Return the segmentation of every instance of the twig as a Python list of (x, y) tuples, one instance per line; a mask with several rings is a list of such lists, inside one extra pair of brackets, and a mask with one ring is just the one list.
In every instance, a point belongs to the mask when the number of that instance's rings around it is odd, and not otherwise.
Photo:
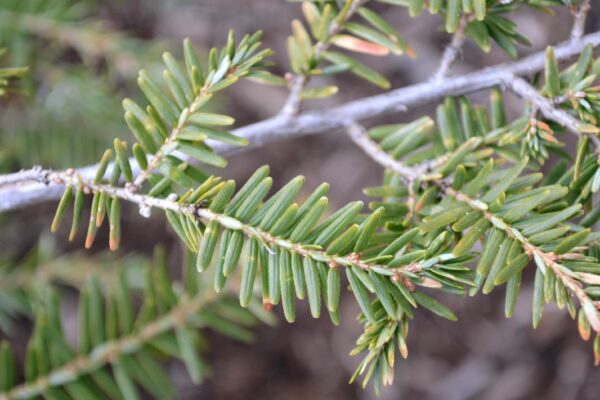
[(357, 146), (361, 148), (368, 156), (384, 167), (396, 173), (404, 179), (406, 184), (411, 184), (421, 177), (421, 171), (417, 168), (407, 166), (395, 159), (382, 149), (380, 147), (377, 143), (370, 139), (367, 132), (363, 126), (353, 121), (347, 123), (347, 132), (349, 136)]
[(533, 104), (535, 108), (542, 112), (545, 117), (559, 124), (578, 137), (587, 136), (592, 144), (594, 145), (596, 154), (600, 157), (600, 138), (594, 134), (583, 132), (581, 128), (585, 124), (565, 111), (555, 107), (552, 101), (539, 94), (536, 89), (523, 79), (512, 75), (507, 75), (503, 82), (509, 89), (519, 96)]
[(465, 30), (469, 22), (469, 18), (467, 15), (463, 14), (460, 20), (457, 28), (453, 35), (450, 43), (444, 50), (440, 64), (437, 71), (435, 73), (433, 79), (434, 82), (439, 82), (448, 74), (452, 65), (456, 60), (460, 54), (463, 45), (465, 41)]
[(197, 107), (206, 99), (207, 94), (207, 88), (205, 85), (199, 92), (190, 105), (182, 110), (178, 118), (176, 126), (171, 131), (159, 149), (149, 160), (147, 167), (139, 172), (130, 186), (131, 191), (137, 191), (153, 171), (157, 168), (159, 164), (165, 156), (165, 150), (169, 148), (175, 141), (177, 137), (187, 124), (189, 119)]
[(143, 326), (138, 331), (115, 340), (103, 343), (93, 349), (86, 355), (81, 355), (64, 365), (55, 369), (31, 382), (27, 382), (17, 386), (8, 392), (0, 393), (0, 400), (18, 399), (34, 397), (42, 393), (59, 382), (63, 384), (77, 380), (82, 375), (86, 374), (117, 360), (119, 356), (133, 352), (152, 339), (165, 332), (175, 328), (189, 317), (217, 299), (220, 295), (212, 290), (200, 293), (190, 299), (183, 300), (162, 317)]
[[(495, 227), (502, 230), (511, 238), (519, 242), (525, 252), (531, 258), (538, 258), (544, 262), (571, 293), (575, 295), (581, 304), (592, 326), (596, 332), (600, 332), (600, 322), (597, 312), (593, 312), (588, 308), (594, 303), (583, 289), (580, 282), (576, 278), (568, 269), (558, 263), (558, 258), (553, 252), (546, 252), (534, 245), (517, 229), (511, 226), (499, 217), (482, 208), (482, 203), (454, 189), (443, 180), (435, 180), (430, 183), (438, 187), (443, 195), (452, 197), (459, 201), (467, 204), (474, 210), (479, 211)], [(374, 161), (396, 173), (411, 182), (421, 173), (418, 168), (411, 168), (394, 159), (388, 154), (381, 150), (378, 145), (369, 138), (367, 132), (359, 125), (351, 122), (348, 126), (348, 132), (355, 143), (359, 145)], [(597, 308), (592, 306), (594, 310)]]
[(591, 299), (582, 287), (582, 285), (576, 278), (573, 272), (559, 263), (557, 255), (552, 252), (547, 252), (534, 245), (517, 229), (511, 226), (500, 218), (486, 210), (482, 210), (479, 202), (448, 186), (445, 189), (445, 194), (451, 196), (460, 201), (465, 203), (475, 210), (482, 212), (482, 214), (495, 228), (503, 230), (510, 238), (519, 242), (527, 255), (531, 258), (535, 258), (537, 267), (541, 268), (537, 263), (538, 259), (542, 261), (544, 265), (551, 269), (555, 275), (563, 284), (579, 301), (594, 331), (600, 333), (600, 321), (596, 307)]
[[(363, 126), (353, 121), (348, 121), (346, 130), (349, 136), (357, 146), (358, 146), (371, 158), (381, 165), (402, 177), (407, 185), (411, 185), (415, 182), (431, 182), (445, 186), (448, 182), (445, 180), (440, 180), (440, 175), (432, 170), (441, 165), (451, 157), (451, 153), (444, 154), (431, 160), (427, 160), (415, 165), (408, 166), (400, 161), (393, 158), (390, 154), (385, 151), (374, 141), (370, 139), (368, 133)], [(466, 143), (474, 144), (477, 138), (470, 138)]]
[[(545, 64), (545, 52), (540, 52), (516, 62), (500, 65), (462, 76), (448, 78), (438, 83), (425, 82), (390, 91), (390, 92), (353, 101), (328, 110), (307, 112), (291, 118), (278, 116), (234, 130), (233, 134), (248, 139), (250, 144), (242, 149), (247, 150), (259, 147), (275, 141), (330, 131), (344, 127), (349, 119), (359, 121), (369, 118), (379, 117), (402, 110), (427, 104), (443, 97), (464, 94), (489, 88), (501, 84), (508, 74), (519, 75), (527, 75), (543, 69)], [(64, 189), (59, 185), (47, 185), (36, 182), (0, 188), (0, 212), (21, 208), (60, 198)], [(589, 44), (596, 46), (600, 45), (600, 32), (584, 36), (580, 41), (565, 43), (555, 48), (555, 55), (560, 61), (578, 54)], [(219, 154), (232, 154), (236, 151), (240, 151), (239, 147), (211, 141), (207, 143)], [(97, 164), (77, 170), (85, 178), (90, 180), (94, 177)]]
[(580, 39), (584, 35), (587, 16), (591, 8), (591, 0), (582, 0), (582, 2), (573, 13), (574, 17), (573, 25), (571, 33), (571, 39), (576, 40)]
[[(255, 237), (267, 245), (281, 247), (292, 250), (302, 256), (325, 262), (330, 265), (355, 266), (367, 271), (384, 268), (394, 271), (397, 275), (402, 275), (403, 267), (391, 269), (379, 264), (372, 264), (360, 260), (360, 255), (354, 253), (344, 256), (337, 256), (329, 254), (323, 250), (306, 247), (302, 244), (293, 242), (282, 237), (274, 236), (268, 232), (254, 226), (247, 224), (227, 215), (213, 212), (209, 209), (189, 204), (181, 204), (170, 199), (158, 198), (133, 192), (125, 188), (117, 187), (105, 184), (100, 184), (83, 178), (73, 171), (38, 170), (39, 179), (44, 181), (49, 180), (57, 185), (75, 187), (82, 185), (86, 191), (92, 193), (103, 192), (111, 197), (115, 197), (143, 207), (148, 207), (172, 211), (178, 214), (183, 214), (206, 221), (215, 221), (225, 228), (242, 231), (247, 237)], [(411, 272), (418, 272), (418, 270), (411, 269)]]
[(308, 79), (306, 75), (293, 75), (292, 73), (289, 77), (290, 87), (290, 91), (288, 96), (280, 112), (281, 116), (291, 117), (292, 116), (297, 115), (300, 110), (302, 92), (306, 83)]
[(22, 170), (18, 172), (10, 174), (2, 175), (0, 177), (0, 187), (5, 186), (18, 184), (22, 182), (34, 180), (39, 180), (39, 175), (42, 170), (42, 166), (34, 166), (33, 168), (26, 170)]
[[(309, 75), (299, 75), (289, 74), (290, 92), (280, 112), (280, 116), (287, 117), (293, 117), (299, 113), (302, 99), (302, 91), (310, 79)], [(349, 20), (358, 9), (369, 0), (348, 0), (353, 2), (343, 19), (339, 22), (336, 18), (330, 25), (327, 39), (340, 32), (343, 27), (343, 23)], [(327, 41), (320, 40), (314, 45), (314, 49), (312, 57), (318, 62), (322, 53), (328, 49), (331, 44)]]

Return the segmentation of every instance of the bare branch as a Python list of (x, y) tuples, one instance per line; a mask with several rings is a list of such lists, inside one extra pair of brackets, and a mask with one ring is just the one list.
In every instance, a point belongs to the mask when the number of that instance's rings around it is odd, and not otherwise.
[[(232, 154), (237, 151), (253, 149), (272, 142), (312, 134), (329, 132), (336, 129), (344, 128), (349, 120), (361, 121), (370, 118), (379, 117), (403, 110), (427, 104), (444, 97), (469, 93), (489, 88), (503, 83), (508, 74), (527, 75), (543, 69), (545, 64), (545, 52), (540, 52), (515, 62), (496, 66), (476, 72), (435, 82), (421, 83), (390, 91), (385, 93), (356, 100), (327, 110), (306, 112), (292, 118), (277, 116), (234, 130), (233, 134), (248, 139), (250, 144), (242, 148), (218, 142), (209, 142), (216, 152), (222, 154)], [(61, 185), (47, 185), (37, 182), (26, 182), (22, 184), (0, 187), (0, 212), (16, 209), (60, 198), (64, 189)], [(568, 42), (556, 47), (555, 52), (557, 59), (564, 60), (579, 54), (589, 43), (596, 48), (600, 43), (600, 32), (584, 36), (581, 40)], [(84, 178), (93, 178), (97, 165), (77, 169)]]
[(368, 156), (382, 166), (394, 172), (403, 178), (404, 178), (405, 182), (410, 184), (420, 178), (420, 172), (418, 168), (413, 168), (405, 165), (401, 162), (395, 159), (381, 148), (378, 144), (369, 138), (368, 133), (361, 125), (355, 122), (349, 122), (347, 126), (347, 132), (349, 136), (357, 146), (361, 148)]
[(585, 25), (588, 13), (591, 9), (591, 0), (582, 0), (582, 2), (573, 13), (574, 17), (573, 25), (571, 33), (571, 39), (576, 40), (580, 39), (584, 35), (585, 31)]
[[(444, 97), (470, 93), (496, 86), (502, 83), (507, 74), (526, 75), (534, 73), (545, 67), (545, 52), (539, 52), (512, 63), (502, 64), (476, 72), (446, 79), (439, 82), (426, 82), (408, 86), (377, 95), (363, 98), (326, 110), (305, 112), (293, 118), (283, 118), (278, 116), (234, 130), (233, 134), (248, 139), (250, 144), (242, 148), (226, 144), (211, 142), (210, 144), (219, 154), (230, 154), (262, 146), (275, 141), (312, 134), (328, 132), (337, 129), (344, 128), (348, 120), (360, 121), (371, 118), (375, 118), (427, 104)], [(600, 46), (600, 32), (587, 35), (577, 42), (567, 42), (555, 47), (555, 55), (558, 60), (565, 60), (577, 55), (589, 44), (595, 47)]]
[(298, 114), (300, 110), (302, 92), (306, 83), (308, 79), (305, 75), (296, 75), (290, 74), (285, 76), (287, 77), (290, 83), (290, 91), (288, 96), (280, 112), (280, 116), (293, 116)]
[(27, 170), (22, 170), (18, 172), (10, 174), (0, 176), (0, 187), (5, 186), (18, 184), (22, 182), (39, 180), (40, 174), (43, 168), (39, 166), (36, 166), (32, 168)]
[(452, 37), (452, 39), (450, 43), (444, 50), (440, 64), (438, 69), (434, 75), (433, 80), (435, 82), (441, 81), (449, 72), (452, 65), (456, 60), (460, 54), (465, 40), (465, 30), (469, 22), (469, 19), (467, 15), (463, 14), (461, 18), (458, 26)]

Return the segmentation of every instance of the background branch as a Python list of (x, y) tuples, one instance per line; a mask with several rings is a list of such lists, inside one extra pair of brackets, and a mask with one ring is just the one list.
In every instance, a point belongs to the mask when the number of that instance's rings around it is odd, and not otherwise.
[[(321, 111), (309, 111), (292, 118), (273, 117), (232, 131), (234, 135), (249, 139), (249, 145), (242, 148), (222, 143), (209, 142), (216, 152), (222, 154), (232, 154), (236, 152), (256, 148), (275, 141), (312, 134), (327, 132), (336, 129), (344, 128), (348, 120), (362, 120), (379, 117), (430, 103), (444, 97), (469, 93), (499, 85), (508, 74), (527, 75), (543, 69), (545, 65), (545, 52), (542, 51), (512, 63), (502, 64), (476, 72), (446, 79), (440, 82), (426, 82), (408, 86), (377, 95), (355, 100), (333, 108)], [(600, 46), (600, 32), (584, 36), (580, 42), (566, 42), (554, 48), (557, 60), (565, 60), (577, 55), (589, 44), (595, 47)]]
[(79, 356), (61, 367), (55, 369), (31, 382), (27, 382), (15, 387), (9, 392), (0, 394), (0, 400), (17, 399), (35, 397), (58, 383), (63, 384), (77, 380), (82, 375), (89, 373), (110, 363), (118, 360), (121, 355), (130, 353), (140, 348), (144, 344), (161, 334), (182, 325), (186, 319), (223, 295), (210, 290), (200, 293), (192, 298), (182, 300), (165, 315), (148, 323), (132, 334), (112, 341), (105, 342), (93, 349), (86, 355)]

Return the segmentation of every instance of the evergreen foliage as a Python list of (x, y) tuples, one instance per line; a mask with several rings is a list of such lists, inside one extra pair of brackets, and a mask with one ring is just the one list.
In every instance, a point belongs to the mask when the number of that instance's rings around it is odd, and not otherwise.
[[(119, 117), (120, 109), (115, 99), (125, 96), (134, 87), (129, 83), (141, 67), (151, 67), (160, 53), (160, 45), (134, 38), (109, 27), (98, 16), (98, 4), (89, 1), (55, 0), (41, 2), (36, 0), (7, 0), (0, 3), (0, 43), (6, 50), (7, 63), (17, 66), (27, 66), (30, 72), (15, 85), (20, 94), (6, 101), (0, 121), (0, 133), (4, 162), (0, 163), (2, 170), (40, 163), (58, 168), (64, 168), (93, 162), (101, 151), (112, 142), (114, 132), (125, 131), (125, 125)], [(78, 126), (80, 130), (73, 130), (72, 126)]]
[[(194, 383), (200, 383), (209, 372), (208, 366), (198, 355), (198, 348), (204, 348), (206, 340), (200, 329), (210, 328), (237, 340), (250, 341), (253, 335), (248, 329), (261, 320), (271, 322), (258, 303), (252, 303), (246, 308), (240, 308), (231, 293), (217, 293), (206, 290), (207, 280), (194, 272), (193, 258), (188, 257), (182, 266), (183, 286), (172, 282), (168, 275), (164, 250), (157, 249), (154, 261), (140, 268), (138, 259), (133, 269), (128, 265), (112, 270), (110, 279), (98, 270), (74, 285), (80, 290), (78, 345), (73, 347), (66, 339), (60, 316), (60, 299), (54, 287), (43, 284), (38, 290), (28, 285), (34, 276), (24, 276), (23, 271), (13, 271), (19, 278), (7, 276), (24, 285), (15, 287), (7, 294), (16, 302), (26, 296), (38, 299), (33, 307), (35, 328), (28, 345), (25, 363), (25, 376), (28, 386), (14, 388), (16, 360), (10, 346), (5, 342), (0, 343), (0, 382), (4, 398), (29, 398), (41, 395), (52, 398), (115, 398), (136, 399), (140, 397), (137, 385), (156, 398), (173, 397), (173, 388), (161, 365), (165, 357), (179, 359), (184, 362)], [(141, 308), (134, 309), (132, 294), (142, 293)], [(62, 279), (58, 270), (54, 279)]]
[[(251, 336), (247, 328), (267, 318), (256, 302), (260, 296), (265, 310), (280, 306), (287, 322), (295, 321), (297, 300), (306, 301), (315, 319), (325, 310), (334, 324), (340, 323), (340, 296), (351, 291), (361, 311), (358, 320), (365, 328), (351, 354), (364, 356), (351, 380), (372, 381), (376, 390), (392, 383), (396, 354), (406, 359), (408, 327), (415, 313), (425, 309), (452, 322), (458, 317), (434, 296), (437, 290), (464, 297), (505, 290), (505, 316), (510, 317), (519, 298), (522, 276), (527, 268), (536, 270), (531, 324), (538, 327), (546, 304), (554, 303), (574, 318), (585, 341), (593, 336), (596, 364), (600, 363), (600, 233), (593, 230), (600, 217), (595, 194), (600, 190), (599, 97), (597, 85), (600, 63), (590, 44), (572, 65), (560, 68), (552, 48), (547, 49), (545, 71), (530, 84), (563, 120), (576, 120), (576, 126), (558, 123), (535, 99), (527, 98), (522, 116), (507, 119), (501, 87), (491, 89), (489, 106), (475, 104), (466, 96), (444, 98), (433, 116), (425, 115), (409, 123), (381, 125), (364, 131), (353, 121), (346, 121), (355, 138), (369, 148), (386, 168), (381, 185), (364, 189), (372, 199), (366, 213), (362, 202), (353, 202), (329, 212), (326, 183), (304, 198), (300, 195), (305, 177), (295, 177), (272, 195), (268, 166), (260, 167), (243, 185), (211, 174), (205, 166), (224, 167), (227, 161), (211, 147), (219, 142), (243, 147), (248, 141), (228, 131), (235, 118), (205, 110), (212, 97), (244, 78), (263, 83), (289, 86), (291, 95), (280, 117), (293, 119), (303, 99), (335, 95), (336, 87), (304, 88), (308, 80), (324, 74), (350, 72), (386, 90), (390, 81), (350, 55), (330, 48), (377, 55), (414, 53), (398, 32), (364, 0), (303, 2), (302, 7), (306, 22), (294, 21), (288, 43), (291, 72), (284, 78), (269, 73), (271, 50), (261, 48), (261, 32), (243, 36), (238, 42), (232, 31), (221, 49), (213, 48), (203, 60), (187, 38), (183, 44), (183, 61), (165, 52), (162, 81), (142, 69), (137, 80), (146, 104), (124, 99), (125, 121), (136, 140), (131, 144), (118, 138), (102, 157), (94, 179), (85, 179), (74, 171), (46, 171), (45, 179), (66, 186), (51, 227), (56, 232), (67, 213), (73, 213), (70, 240), (87, 224), (86, 249), (92, 246), (98, 231), (108, 219), (110, 250), (120, 247), (121, 202), (134, 202), (146, 218), (152, 208), (162, 210), (187, 252), (179, 283), (169, 279), (164, 254), (158, 253), (153, 264), (143, 268), (141, 307), (134, 308), (130, 293), (141, 289), (132, 286), (122, 268), (111, 285), (102, 285), (102, 275), (80, 284), (79, 344), (75, 349), (66, 341), (59, 318), (57, 293), (48, 282), (35, 287), (40, 300), (32, 303), (33, 289), (14, 287), (0, 303), (0, 324), (8, 327), (11, 314), (35, 315), (35, 328), (27, 349), (23, 383), (17, 383), (13, 352), (7, 343), (0, 344), (0, 398), (138, 398), (138, 387), (160, 399), (174, 395), (159, 363), (165, 356), (183, 360), (194, 382), (199, 382), (208, 370), (196, 353), (204, 341), (197, 327), (208, 327), (245, 341)], [(414, 17), (425, 7), (433, 14), (443, 13), (447, 32), (461, 30), (487, 52), (492, 40), (514, 57), (517, 43), (528, 43), (507, 16), (523, 5), (546, 11), (571, 1), (531, 0), (514, 2), (379, 0), (383, 3), (407, 7)], [(564, 147), (567, 134), (577, 134), (577, 153), (571, 156)]]

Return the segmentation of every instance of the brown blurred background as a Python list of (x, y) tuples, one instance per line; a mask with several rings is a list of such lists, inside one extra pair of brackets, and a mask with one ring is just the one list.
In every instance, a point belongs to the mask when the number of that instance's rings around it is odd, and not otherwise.
[[(395, 385), (384, 390), (380, 399), (480, 399), (497, 400), (520, 399), (600, 399), (600, 370), (593, 367), (591, 344), (582, 341), (566, 312), (548, 306), (539, 330), (531, 329), (531, 276), (527, 276), (514, 318), (504, 319), (502, 289), (489, 296), (461, 299), (442, 295), (443, 300), (456, 311), (460, 321), (453, 323), (434, 317), (425, 311), (417, 313), (409, 335), (409, 359), (397, 362)], [(213, 369), (213, 377), (198, 387), (192, 386), (182, 365), (172, 364), (170, 373), (182, 399), (375, 399), (372, 389), (362, 390), (358, 384), (348, 385), (348, 380), (359, 360), (348, 355), (361, 331), (355, 319), (359, 309), (347, 292), (342, 305), (342, 325), (336, 328), (325, 318), (312, 320), (304, 303), (299, 303), (297, 322), (291, 326), (281, 318), (277, 328), (261, 327), (256, 330), (256, 342), (250, 346), (211, 333), (207, 356)], [(199, 48), (222, 44), (230, 27), (240, 34), (261, 29), (265, 31), (264, 43), (276, 51), (277, 72), (285, 73), (287, 64), (285, 44), (291, 19), (301, 17), (300, 4), (274, 0), (119, 1), (109, 0), (102, 5), (99, 15), (115, 27), (140, 37), (165, 39), (173, 52), (177, 52), (181, 38), (189, 36)], [(277, 186), (299, 174), (307, 176), (308, 191), (323, 181), (331, 182), (331, 201), (336, 207), (354, 199), (364, 199), (362, 188), (379, 184), (382, 170), (363, 154), (340, 131), (327, 134), (275, 143), (260, 149), (232, 156), (224, 174), (242, 181), (258, 166), (269, 163)], [(365, 58), (365, 62), (387, 76), (395, 88), (427, 80), (436, 68), (448, 35), (440, 30), (441, 18), (424, 13), (416, 19), (409, 18), (404, 8), (380, 5), (379, 10), (397, 27), (417, 53), (416, 61), (403, 57)], [(239, 126), (269, 117), (279, 110), (287, 94), (283, 89), (242, 82), (224, 96), (220, 107), (235, 117)], [(514, 16), (521, 33), (533, 42), (532, 48), (519, 48), (522, 56), (568, 38), (571, 24), (570, 14), (564, 8), (552, 17), (525, 9)], [(171, 245), (175, 254), (178, 249), (163, 220), (157, 216), (149, 222), (138, 217), (132, 207), (123, 222), (125, 245), (122, 251), (150, 252), (153, 244), (160, 241)], [(21, 211), (12, 218), (22, 222), (10, 235), (3, 233), (0, 249), (31, 246), (41, 230), (47, 230), (51, 216), (49, 204), (47, 209)], [(341, 87), (339, 93), (330, 99), (305, 103), (305, 108), (326, 107), (380, 92), (376, 88), (349, 75), (343, 75), (334, 81)], [(509, 60), (508, 56), (496, 47), (486, 55), (468, 41), (452, 73), (463, 73)], [(390, 117), (384, 121), (402, 122), (433, 111), (432, 105)], [(587, 32), (600, 28), (600, 7), (596, 7), (588, 21)], [(506, 99), (510, 116), (520, 112), (520, 102), (515, 99)], [(59, 247), (64, 251), (75, 248), (62, 243), (66, 235), (59, 235)], [(487, 92), (473, 96), (481, 102), (487, 101)]]

